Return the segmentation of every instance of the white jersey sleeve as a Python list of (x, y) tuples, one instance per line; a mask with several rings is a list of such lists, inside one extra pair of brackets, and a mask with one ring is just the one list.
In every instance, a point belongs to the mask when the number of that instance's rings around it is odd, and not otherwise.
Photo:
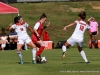
[(25, 26), (28, 27), (30, 25), (27, 23), (25, 23)]
[(14, 24), (11, 26), (14, 30), (16, 28), (16, 24)]
[(90, 27), (87, 23), (87, 29), (90, 29)]
[(41, 23), (37, 22), (34, 27), (34, 29), (38, 30), (38, 29), (40, 25), (40, 24)]

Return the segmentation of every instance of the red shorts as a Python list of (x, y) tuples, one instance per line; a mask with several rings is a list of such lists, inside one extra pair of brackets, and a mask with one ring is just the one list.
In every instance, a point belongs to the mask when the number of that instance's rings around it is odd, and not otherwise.
[(40, 40), (39, 39), (35, 34), (32, 34), (31, 38), (33, 43), (35, 43)]
[(35, 34), (32, 34), (31, 38), (33, 43), (38, 47), (40, 47), (40, 45), (36, 43), (36, 42), (40, 40)]

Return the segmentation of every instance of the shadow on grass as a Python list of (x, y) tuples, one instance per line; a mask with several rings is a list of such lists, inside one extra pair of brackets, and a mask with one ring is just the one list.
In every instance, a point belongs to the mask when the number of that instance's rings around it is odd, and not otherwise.
[(74, 62), (72, 63), (62, 63), (65, 64), (86, 64), (86, 62)]
[[(24, 62), (24, 64), (32, 64), (32, 62)], [(14, 63), (20, 64), (20, 62), (16, 62)]]

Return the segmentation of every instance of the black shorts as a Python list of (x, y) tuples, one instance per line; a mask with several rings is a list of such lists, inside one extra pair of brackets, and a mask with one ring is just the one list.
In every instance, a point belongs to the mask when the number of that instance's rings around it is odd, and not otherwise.
[(97, 35), (97, 30), (96, 32), (92, 32), (92, 35)]

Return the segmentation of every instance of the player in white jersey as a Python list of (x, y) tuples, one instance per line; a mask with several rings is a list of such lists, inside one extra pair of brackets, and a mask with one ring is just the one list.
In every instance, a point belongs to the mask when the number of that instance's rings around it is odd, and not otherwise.
[(33, 58), (32, 61), (35, 65), (36, 63), (36, 48), (35, 44), (31, 41), (31, 39), (27, 33), (26, 27), (27, 28), (33, 33), (33, 29), (31, 29), (29, 25), (25, 22), (24, 21), (22, 17), (20, 16), (16, 17), (14, 19), (15, 24), (9, 26), (9, 30), (14, 29), (16, 30), (14, 31), (16, 31), (18, 36), (17, 49), (17, 53), (20, 60), (20, 64), (23, 64), (23, 60), (21, 52), (22, 47), (24, 44), (25, 43), (32, 47), (33, 48), (32, 51)]
[(78, 49), (81, 55), (85, 61), (86, 63), (90, 63), (89, 62), (86, 57), (85, 53), (82, 48), (83, 43), (84, 39), (83, 40), (84, 36), (84, 33), (87, 28), (90, 34), (89, 28), (89, 24), (88, 26), (85, 21), (84, 21), (86, 17), (86, 13), (84, 12), (82, 12), (78, 14), (80, 15), (77, 16), (79, 16), (78, 20), (66, 26), (65, 26), (63, 30), (65, 31), (68, 27), (76, 25), (76, 27), (72, 35), (66, 42), (62, 47), (63, 52), (62, 57), (64, 60), (65, 56), (65, 55), (67, 51), (66, 52), (67, 48), (65, 47), (72, 46), (75, 44), (77, 44)]

